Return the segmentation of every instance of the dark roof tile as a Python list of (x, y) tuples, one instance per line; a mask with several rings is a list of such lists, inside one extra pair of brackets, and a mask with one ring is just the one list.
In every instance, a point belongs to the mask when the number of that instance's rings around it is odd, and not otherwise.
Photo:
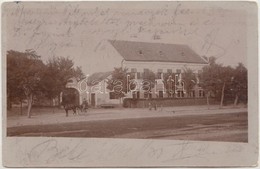
[(141, 42), (127, 41), (115, 40), (111, 40), (109, 41), (112, 45), (126, 61), (150, 61), (167, 62), (192, 63), (207, 64), (207, 62), (192, 50), (189, 46), (180, 44), (173, 44), (155, 43)]

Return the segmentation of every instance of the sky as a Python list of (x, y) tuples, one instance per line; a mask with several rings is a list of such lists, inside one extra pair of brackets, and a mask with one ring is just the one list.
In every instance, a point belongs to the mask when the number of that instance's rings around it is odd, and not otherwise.
[(251, 24), (248, 20), (248, 9), (246, 4), (237, 2), (147, 2), (76, 2), (72, 3), (56, 2), (24, 2), (16, 3), (10, 2), (4, 4), (2, 10), (3, 17), (2, 21), (3, 27), (3, 43), (5, 51), (11, 50), (24, 51), (27, 49), (34, 49), (40, 57), (45, 61), (52, 57), (57, 56), (69, 57), (74, 60), (76, 66), (81, 66), (84, 74), (91, 74), (95, 72), (110, 71), (115, 67), (120, 66), (121, 59), (112, 52), (114, 50), (107, 40), (120, 40), (177, 44), (186, 44), (201, 56), (216, 56), (218, 63), (225, 65), (236, 66), (239, 61), (247, 67), (247, 42), (248, 28)]

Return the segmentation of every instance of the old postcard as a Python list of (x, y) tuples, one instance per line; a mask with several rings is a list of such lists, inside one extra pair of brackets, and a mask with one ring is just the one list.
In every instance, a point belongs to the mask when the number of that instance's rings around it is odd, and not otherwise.
[(124, 1), (52, 2), (37, 1), (33, 2), (2, 2), (2, 78), (3, 94), (2, 98), (3, 126), (3, 162), (5, 167), (179, 167), (233, 167), (256, 166), (258, 159), (258, 49), (258, 36), (257, 3), (248, 1), (233, 2), (225, 1), (186, 1), (182, 2), (176, 1)]

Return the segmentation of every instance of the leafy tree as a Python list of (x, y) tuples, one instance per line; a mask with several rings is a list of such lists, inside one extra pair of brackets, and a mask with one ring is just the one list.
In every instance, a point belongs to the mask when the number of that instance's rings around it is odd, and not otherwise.
[(203, 88), (206, 93), (207, 101), (208, 106), (209, 104), (209, 97), (212, 95), (216, 96), (220, 94), (219, 93), (221, 86), (221, 73), (222, 65), (217, 64), (216, 62), (216, 58), (214, 57), (210, 57), (209, 60), (209, 65), (203, 67), (202, 72), (203, 73), (199, 74), (200, 83), (199, 85)]
[(233, 91), (235, 94), (234, 106), (236, 106), (239, 100), (241, 100), (245, 102), (247, 102), (247, 98), (248, 82), (247, 68), (241, 63), (240, 62), (236, 68), (235, 68), (233, 76), (232, 81), (231, 87)]
[(197, 78), (196, 80), (196, 76), (190, 68), (185, 68), (184, 71), (182, 78), (184, 82), (184, 86), (188, 95), (189, 97), (191, 93), (191, 92), (194, 88), (196, 84)]
[(230, 88), (231, 90), (231, 85), (234, 69), (232, 67), (228, 66), (227, 67), (223, 67), (221, 70), (220, 75), (221, 73), (221, 78), (217, 80), (221, 81), (219, 82), (222, 83), (221, 95), (220, 106), (221, 108), (223, 105), (224, 100), (225, 96), (225, 93), (229, 92)]
[(41, 93), (42, 93), (43, 89), (42, 83), (43, 77), (43, 73), (45, 69), (45, 66), (40, 58), (40, 56), (36, 54), (36, 52), (32, 50), (27, 50), (24, 52), (19, 52), (11, 50), (7, 52), (7, 93), (9, 100), (9, 105), (10, 103), (14, 97), (20, 97), (21, 100), (25, 96), (27, 100), (28, 106), (27, 114), (30, 119), (31, 115), (31, 110), (33, 102), (33, 98)]
[(73, 68), (74, 64), (73, 61), (67, 58), (60, 57), (56, 57), (48, 60), (46, 65), (42, 62), (41, 58), (35, 51), (31, 50), (27, 50), (24, 52), (20, 52), (11, 50), (7, 52), (7, 92), (8, 108), (11, 108), (12, 103), (18, 98), (22, 104), (23, 99), (27, 99), (28, 107), (27, 114), (30, 119), (31, 115), (31, 110), (34, 99), (42, 97), (44, 95), (51, 99), (57, 96), (59, 96), (60, 92), (64, 89), (69, 78), (76, 77), (79, 81), (85, 77), (80, 67)]
[(166, 89), (166, 94), (167, 92), (168, 97), (172, 97), (174, 96), (175, 86), (175, 78), (174, 80), (175, 75), (172, 73), (165, 73), (163, 77), (164, 77), (163, 81), (165, 89)]
[(135, 88), (137, 84), (133, 83), (134, 76), (127, 73), (127, 70), (129, 69), (120, 67), (118, 68), (114, 68), (114, 70), (112, 73), (112, 77), (111, 79), (107, 81), (107, 89), (108, 89), (114, 92), (117, 97), (120, 98), (125, 97), (126, 93), (128, 93), (130, 90)]
[(217, 64), (216, 62), (216, 58), (212, 57), (210, 57), (209, 60), (209, 65), (203, 67), (203, 70), (201, 74), (199, 75), (201, 83), (200, 84), (206, 92), (207, 94), (207, 102), (209, 105), (208, 98), (212, 93), (215, 97), (215, 98), (220, 100), (220, 107), (224, 106), (223, 105), (224, 100), (225, 96), (225, 92), (226, 92), (231, 89), (231, 86), (232, 82), (231, 82), (233, 75), (234, 70), (232, 67), (228, 66), (225, 67), (220, 64)]
[[(25, 99), (25, 94), (23, 90), (23, 86), (21, 85), (22, 77), (21, 71), (17, 68), (20, 67), (25, 66), (25, 64), (26, 62), (24, 57), (20, 57), (21, 53), (14, 51), (13, 52), (12, 50), (7, 52), (7, 108), (10, 109), (12, 108), (12, 103), (18, 100), (20, 101), (21, 105), (21, 115), (22, 113), (22, 100)], [(25, 69), (25, 68), (26, 67), (22, 68)]]
[(142, 89), (147, 93), (150, 93), (151, 92), (151, 88), (152, 90), (155, 86), (155, 82), (156, 76), (154, 72), (148, 69), (148, 70), (143, 73)]
[(59, 98), (59, 94), (65, 89), (67, 83), (70, 78), (74, 77), (79, 81), (85, 78), (85, 76), (80, 67), (78, 67), (74, 68), (74, 63), (71, 59), (62, 57), (53, 57), (47, 61), (46, 67), (46, 71), (44, 73), (44, 85), (46, 93), (46, 96), (50, 99), (57, 97)]

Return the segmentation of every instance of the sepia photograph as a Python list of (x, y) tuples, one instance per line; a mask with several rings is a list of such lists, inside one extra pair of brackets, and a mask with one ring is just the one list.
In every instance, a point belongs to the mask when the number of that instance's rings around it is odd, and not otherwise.
[(211, 2), (147, 1), (51, 2), (17, 2), (2, 2), (2, 37), (3, 135), (3, 162), (8, 167), (100, 167), (191, 166), (250, 166), (257, 165), (258, 151), (258, 82), (257, 4), (253, 2), (229, 2), (221, 1)]

